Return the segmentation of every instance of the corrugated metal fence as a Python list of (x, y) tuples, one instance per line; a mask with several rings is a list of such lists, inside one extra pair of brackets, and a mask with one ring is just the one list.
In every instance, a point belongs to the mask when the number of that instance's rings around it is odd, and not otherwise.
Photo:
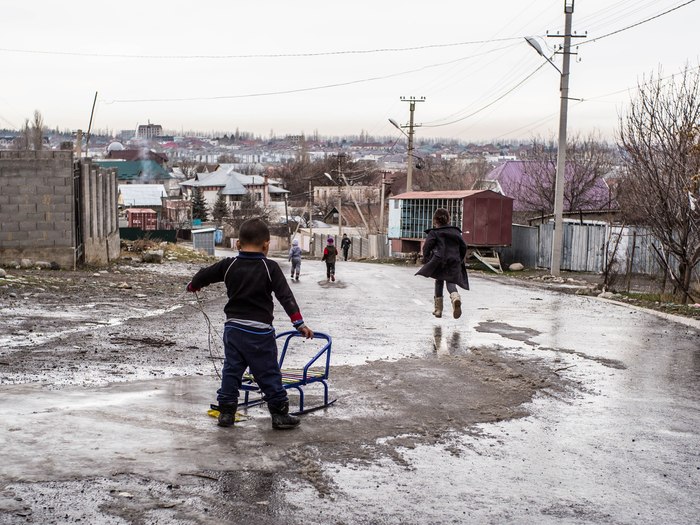
[[(621, 227), (598, 223), (583, 224), (564, 222), (561, 270), (602, 273), (613, 256), (617, 272), (652, 275), (662, 275), (664, 270), (652, 245), (660, 249), (660, 244), (650, 232), (640, 227)], [(499, 250), (502, 262), (506, 266), (514, 262), (519, 262), (528, 267), (550, 268), (553, 231), (553, 223), (548, 223), (534, 227), (513, 225), (513, 241), (510, 247)], [(700, 268), (696, 268), (694, 279), (699, 278)], [(677, 270), (677, 262), (672, 260), (670, 265)]]

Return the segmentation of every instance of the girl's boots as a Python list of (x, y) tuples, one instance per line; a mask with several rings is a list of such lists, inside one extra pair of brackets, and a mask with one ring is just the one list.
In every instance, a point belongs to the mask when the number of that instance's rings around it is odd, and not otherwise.
[(443, 297), (435, 297), (434, 300), (434, 308), (433, 315), (438, 318), (442, 317), (443, 305)]
[(449, 295), (451, 300), (453, 309), (453, 315), (456, 320), (462, 315), (461, 306), (461, 298), (458, 292), (453, 292)]

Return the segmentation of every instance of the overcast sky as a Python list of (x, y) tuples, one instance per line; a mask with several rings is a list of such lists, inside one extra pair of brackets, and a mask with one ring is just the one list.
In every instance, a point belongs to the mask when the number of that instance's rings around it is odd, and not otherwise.
[[(87, 130), (94, 93), (99, 92), (93, 127), (118, 131), (151, 121), (171, 130), (241, 130), (263, 135), (299, 134), (348, 135), (365, 131), (376, 136), (397, 135), (387, 118), (408, 123), (408, 106), (399, 96), (426, 97), (416, 108), (417, 136), (481, 140), (556, 136), (559, 102), (559, 72), (544, 61), (522, 38), (528, 35), (539, 36), (542, 47), (551, 49), (563, 39), (547, 38), (546, 33), (564, 32), (564, 0), (421, 1), (391, 0), (342, 2), (309, 0), (199, 1), (42, 2), (29, 0), (22, 2), (1, 1), (0, 34), (0, 127), (18, 127), (39, 108), (48, 126)], [(609, 34), (683, 4), (689, 0), (575, 0), (574, 31), (588, 34), (571, 69), (570, 96), (585, 102), (570, 101), (569, 133), (598, 131), (603, 137), (613, 138), (620, 113), (638, 81), (662, 65), (664, 76), (680, 71), (685, 64), (700, 66), (697, 26), (700, 19), (700, 1), (691, 3), (639, 26), (605, 37)]]

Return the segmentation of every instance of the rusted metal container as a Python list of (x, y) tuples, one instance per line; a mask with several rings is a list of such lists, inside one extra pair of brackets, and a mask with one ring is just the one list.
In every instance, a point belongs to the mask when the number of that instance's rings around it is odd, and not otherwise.
[(460, 228), (465, 241), (469, 247), (487, 247), (492, 248), (510, 245), (512, 240), (512, 221), (513, 199), (490, 190), (463, 190), (455, 191), (409, 192), (389, 198), (388, 228), (388, 236), (392, 243), (392, 252), (418, 252), (425, 236), (425, 230), (433, 227), (432, 216), (437, 208), (446, 208), (451, 215), (451, 224)]
[(156, 230), (158, 225), (157, 213), (153, 210), (149, 208), (131, 208), (126, 210), (128, 225), (131, 228), (139, 228), (143, 230)]

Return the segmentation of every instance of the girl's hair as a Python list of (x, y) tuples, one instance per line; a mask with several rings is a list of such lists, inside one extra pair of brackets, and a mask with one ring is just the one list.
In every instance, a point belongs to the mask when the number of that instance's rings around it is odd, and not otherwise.
[(435, 212), (433, 216), (433, 220), (437, 225), (442, 226), (449, 224), (450, 220), (450, 216), (448, 211), (443, 208), (438, 208)]

